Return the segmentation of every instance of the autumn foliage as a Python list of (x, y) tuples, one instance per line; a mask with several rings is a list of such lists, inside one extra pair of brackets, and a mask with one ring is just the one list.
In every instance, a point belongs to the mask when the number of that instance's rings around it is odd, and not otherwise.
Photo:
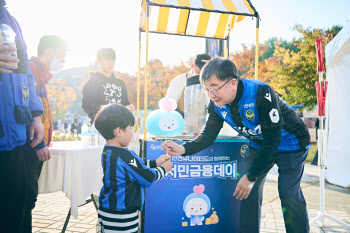
[(48, 85), (47, 86), (48, 91), (50, 99), (50, 101), (55, 104), (51, 104), (51, 107), (53, 119), (57, 119), (59, 117), (63, 117), (63, 113), (69, 108), (72, 102), (76, 100), (76, 93), (75, 93), (73, 88), (67, 85), (65, 80), (54, 80)]
[[(158, 109), (158, 101), (163, 98), (164, 98), (167, 92), (167, 89), (172, 79), (177, 76), (188, 71), (189, 67), (189, 62), (188, 64), (182, 63), (176, 66), (171, 67), (163, 65), (163, 63), (159, 59), (149, 60), (148, 69), (149, 71), (147, 85), (148, 83), (148, 92), (147, 96), (148, 100), (148, 108), (154, 109)], [(136, 106), (137, 100), (137, 74), (131, 76), (127, 74), (123, 73), (117, 73), (117, 77), (123, 79), (126, 84), (128, 88), (129, 100), (132, 103)], [(145, 79), (145, 67), (142, 67), (140, 77), (140, 109), (144, 109), (144, 101)]]
[[(303, 104), (307, 108), (313, 108), (316, 103), (316, 94), (314, 84), (317, 79), (316, 70), (316, 61), (315, 38), (323, 36), (325, 45), (341, 30), (341, 26), (335, 26), (328, 30), (304, 28), (297, 24), (294, 29), (300, 33), (301, 37), (290, 41), (275, 38), (271, 38), (259, 46), (259, 62), (258, 70), (259, 80), (270, 84), (282, 97), (288, 104), (293, 105)], [(150, 60), (148, 66), (148, 78), (147, 83), (148, 87), (147, 102), (148, 108), (154, 109), (158, 109), (158, 101), (166, 95), (167, 89), (172, 79), (177, 76), (188, 71), (190, 66), (190, 57), (188, 62), (175, 65), (165, 65), (158, 59)], [(81, 90), (87, 79), (90, 71), (94, 71), (96, 67), (92, 65), (85, 70), (78, 84), (71, 81), (58, 80), (50, 83), (48, 87), (51, 99), (54, 119), (60, 116), (69, 108), (74, 112), (81, 112)], [(236, 64), (238, 75), (242, 78), (251, 79), (255, 79), (255, 53), (256, 47), (243, 44), (241, 50), (230, 55), (230, 59)], [(124, 81), (128, 89), (129, 101), (136, 106), (137, 104), (137, 73), (131, 74), (115, 72), (116, 76)], [(145, 71), (145, 67), (141, 67), (140, 82), (140, 109), (144, 109)]]

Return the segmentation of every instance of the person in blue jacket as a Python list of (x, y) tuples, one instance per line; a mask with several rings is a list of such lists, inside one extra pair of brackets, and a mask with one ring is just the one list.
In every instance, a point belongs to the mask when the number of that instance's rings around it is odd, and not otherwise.
[(168, 151), (170, 155), (189, 155), (194, 154), (212, 145), (225, 121), (240, 134), (250, 140), (250, 144), (244, 155), (245, 161), (244, 165), (245, 173), (241, 176), (233, 194), (238, 199), (242, 200), (240, 207), (240, 232), (259, 232), (260, 228), (261, 207), (263, 196), (263, 187), (267, 173), (276, 163), (279, 168), (278, 189), (282, 207), (286, 230), (288, 232), (300, 233), (309, 232), (309, 223), (305, 200), (300, 186), (300, 182), (304, 167), (304, 162), (308, 154), (310, 139), (309, 133), (304, 123), (296, 114), (277, 94), (269, 85), (261, 81), (244, 79), (239, 78), (235, 64), (231, 60), (219, 58), (212, 58), (203, 68), (200, 75), (201, 82), (211, 100), (207, 110), (209, 115), (204, 129), (199, 137), (192, 141), (181, 145), (168, 142), (164, 144), (163, 148)]
[(26, 126), (28, 126), (29, 134), (32, 141), (30, 146), (34, 147), (42, 141), (44, 132), (40, 117), (43, 112), (42, 104), (40, 98), (35, 94), (34, 77), (30, 71), (28, 64), (28, 58), (26, 50), (26, 45), (23, 39), (21, 30), (19, 25), (15, 19), (5, 7), (6, 3), (4, 0), (0, 0), (0, 24), (1, 28), (5, 24), (11, 28), (16, 35), (15, 39), (16, 49), (12, 48), (11, 51), (16, 51), (17, 58), (6, 55), (7, 48), (0, 44), (0, 185), (1, 189), (0, 196), (1, 203), (0, 214), (0, 228), (2, 233), (16, 233), (22, 231), (22, 225), (26, 196), (25, 183), (26, 185), (25, 168), (25, 164), (23, 158), (22, 147), (26, 141)]

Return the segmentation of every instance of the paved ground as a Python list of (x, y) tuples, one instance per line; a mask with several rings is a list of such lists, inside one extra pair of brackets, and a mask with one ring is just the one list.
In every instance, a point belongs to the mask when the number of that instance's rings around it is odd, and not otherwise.
[[(36, 207), (34, 210), (33, 221), (33, 232), (61, 232), (70, 204), (69, 199), (61, 192), (46, 194), (39, 195)], [(280, 203), (278, 196), (277, 184), (275, 181), (274, 171), (271, 171), (264, 189), (264, 196), (262, 212), (263, 219), (261, 225), (261, 232), (271, 233), (278, 232), (285, 232), (284, 225)], [(350, 224), (350, 189), (341, 188), (327, 183), (325, 192), (326, 198), (326, 208), (327, 212), (337, 219)], [(97, 215), (93, 204), (91, 203), (79, 208), (79, 216), (77, 220), (71, 217), (66, 231), (67, 233), (76, 232), (99, 232), (100, 228), (97, 222)], [(310, 166), (306, 166), (304, 182), (302, 184), (303, 192), (307, 202), (309, 214), (316, 213), (319, 209), (319, 184), (316, 180), (317, 171), (316, 167)], [(350, 232), (343, 229), (329, 228), (321, 228), (312, 227), (310, 232)], [(326, 220), (326, 224), (336, 225), (333, 222)]]

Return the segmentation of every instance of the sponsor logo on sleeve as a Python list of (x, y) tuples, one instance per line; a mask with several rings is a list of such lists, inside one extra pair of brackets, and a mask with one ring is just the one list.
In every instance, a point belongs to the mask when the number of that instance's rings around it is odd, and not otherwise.
[(270, 111), (269, 115), (270, 117), (270, 118), (273, 123), (278, 123), (280, 118), (279, 115), (278, 110), (274, 108)]

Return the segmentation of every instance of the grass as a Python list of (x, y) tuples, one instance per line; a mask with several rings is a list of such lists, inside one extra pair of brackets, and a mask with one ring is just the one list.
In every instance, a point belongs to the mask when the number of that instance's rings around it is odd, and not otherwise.
[(311, 163), (317, 151), (318, 150), (317, 145), (316, 143), (311, 143), (309, 150), (309, 153), (307, 157), (305, 162)]

